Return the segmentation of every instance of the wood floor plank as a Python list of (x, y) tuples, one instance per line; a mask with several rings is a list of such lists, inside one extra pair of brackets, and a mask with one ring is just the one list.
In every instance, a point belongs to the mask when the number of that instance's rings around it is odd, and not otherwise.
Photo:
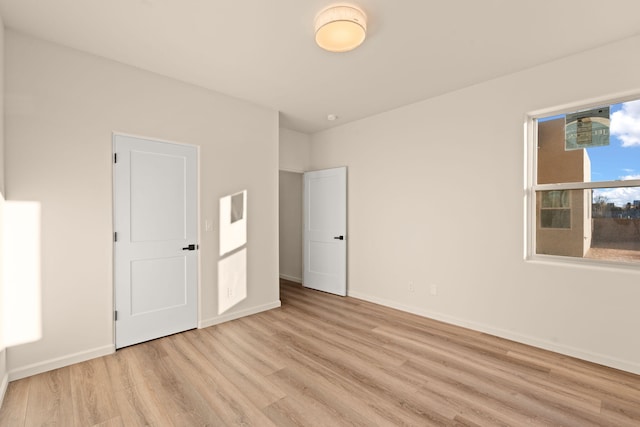
[[(134, 425), (135, 424), (131, 424), (125, 425), (124, 422), (120, 416), (118, 416), (97, 424), (91, 427), (126, 427)], [(145, 425), (149, 425), (147, 424), (141, 424), (141, 426)]]
[[(0, 409), (0, 426), (22, 426), (25, 424), (30, 391), (30, 385), (34, 378), (34, 376), (17, 381), (9, 382), (4, 400)], [(34, 391), (36, 394), (38, 391)]]
[(107, 369), (104, 358), (98, 358), (69, 366), (69, 372), (71, 384), (70, 390), (70, 394), (73, 404), (74, 420), (76, 425), (95, 425), (106, 421), (118, 416), (117, 408), (111, 388)]
[(326, 417), (321, 409), (311, 406), (305, 406), (297, 401), (292, 397), (286, 397), (266, 407), (263, 411), (278, 427), (332, 427), (336, 426), (340, 426), (340, 422), (330, 417)]
[(290, 402), (300, 408), (306, 409), (298, 412), (298, 418), (302, 418), (304, 425), (312, 425), (318, 420), (322, 420), (322, 424), (337, 425), (368, 426), (373, 424), (369, 419), (357, 412), (345, 402), (335, 398), (335, 394), (328, 391), (312, 377), (302, 377), (296, 370), (286, 368), (269, 375), (269, 379), (280, 388), (286, 391)]
[(640, 376), (635, 375), (370, 303), (366, 301), (309, 290), (293, 282), (281, 281), (281, 307), (245, 318), (128, 347), (110, 355), (10, 383), (0, 414), (0, 426), (25, 426), (51, 424), (70, 426), (231, 426), (235, 425), (260, 426), (557, 426), (640, 426)]
[(107, 369), (111, 386), (114, 391), (122, 391), (134, 387), (138, 384), (144, 383), (144, 376), (143, 374), (146, 369), (135, 356), (135, 351), (134, 347), (130, 347), (121, 349), (111, 356), (104, 359)]
[(283, 326), (280, 330), (289, 328), (299, 334), (318, 343), (332, 347), (341, 352), (346, 353), (359, 361), (379, 366), (399, 366), (407, 360), (403, 355), (389, 348), (386, 348), (379, 343), (361, 340), (357, 334), (343, 333), (343, 328), (339, 328), (326, 324), (321, 328), (317, 328), (317, 322), (308, 321), (302, 316), (295, 317), (294, 315), (291, 322), (286, 326)]
[(446, 425), (446, 420), (442, 419), (439, 411), (429, 409), (429, 402), (417, 393), (418, 389), (411, 384), (406, 383), (381, 369), (375, 364), (351, 356), (346, 352), (325, 342), (320, 344), (308, 339), (302, 334), (298, 334), (292, 328), (287, 331), (281, 331), (282, 337), (286, 337), (288, 342), (298, 351), (356, 384), (362, 390), (367, 390), (378, 397), (389, 401), (395, 406), (395, 410), (401, 410), (420, 420), (421, 425)]
[[(245, 363), (266, 375), (278, 371), (287, 365), (267, 349), (258, 349), (253, 346), (256, 337), (261, 337), (259, 333), (245, 326), (241, 321), (236, 322), (231, 322), (225, 326), (224, 330), (218, 330), (225, 338), (224, 342), (226, 343), (229, 349)], [(213, 328), (207, 328), (206, 332), (213, 332)]]
[(203, 418), (211, 412), (221, 419), (223, 425), (261, 426), (268, 427), (273, 425), (270, 421), (233, 382), (224, 377), (216, 367), (209, 364), (205, 357), (181, 335), (175, 335), (159, 342), (165, 349), (173, 366), (182, 373), (184, 383), (189, 385), (192, 392), (191, 397), (193, 401), (195, 394), (202, 400), (197, 410)]
[[(545, 370), (540, 373), (536, 367), (533, 375), (519, 364), (513, 365), (506, 364), (501, 356), (492, 358), (468, 350), (463, 352), (459, 347), (453, 353), (450, 348), (422, 343), (420, 351), (414, 353), (414, 358), (419, 357), (421, 362), (432, 361), (448, 368), (455, 368), (471, 379), (475, 377), (482, 378), (485, 384), (496, 383), (501, 388), (511, 390), (536, 401), (546, 401), (546, 405), (550, 407), (559, 407), (561, 411), (567, 406), (573, 408), (579, 407), (586, 412), (598, 415), (602, 403), (601, 399), (582, 393), (577, 393), (573, 389), (565, 387), (562, 381), (558, 381)], [(416, 346), (416, 339), (407, 338), (405, 342), (412, 348)], [(402, 347), (402, 343), (398, 341), (397, 346)]]
[(153, 391), (159, 405), (165, 411), (167, 418), (166, 423), (177, 426), (200, 425), (223, 425), (222, 419), (208, 407), (205, 401), (198, 391), (185, 379), (189, 372), (183, 372), (178, 368), (185, 365), (182, 360), (172, 360), (167, 354), (162, 343), (171, 337), (166, 337), (159, 340), (151, 341), (131, 348), (135, 349), (135, 355), (143, 365), (149, 367), (145, 371), (145, 380), (149, 385), (149, 389)]
[(231, 356), (241, 361), (247, 366), (252, 366), (262, 375), (267, 375), (277, 371), (285, 367), (281, 361), (274, 361), (267, 358), (263, 358), (260, 352), (248, 345), (245, 339), (246, 333), (244, 334), (237, 328), (238, 322), (231, 323), (221, 328), (212, 327), (205, 329), (205, 332), (210, 335), (210, 339), (226, 347), (233, 356)]
[(342, 374), (335, 366), (328, 366), (312, 356), (302, 353), (291, 346), (281, 345), (279, 351), (283, 359), (288, 360), (289, 367), (300, 371), (311, 377), (324, 378), (332, 387), (337, 397), (344, 396), (346, 401), (366, 414), (369, 418), (381, 420), (378, 425), (419, 425), (424, 424), (420, 416), (407, 411), (402, 411), (402, 401), (388, 399), (373, 389), (361, 385), (359, 379), (355, 380)]
[(127, 420), (127, 425), (140, 426), (168, 424), (166, 423), (170, 418), (165, 412), (164, 407), (160, 405), (155, 397), (144, 384), (137, 386), (132, 386), (127, 388), (114, 391), (114, 397), (120, 416), (117, 418), (122, 422), (123, 419)]
[(136, 351), (148, 345), (146, 343), (136, 347), (123, 348), (110, 357), (104, 357), (116, 404), (120, 414), (119, 420), (126, 420), (127, 425), (141, 426), (169, 424), (168, 420), (170, 419), (165, 410), (165, 406), (160, 404), (159, 400), (154, 390), (150, 389), (150, 384), (145, 378), (145, 374), (150, 375), (147, 366), (142, 365), (135, 355)]
[[(332, 390), (333, 399), (347, 402), (361, 413), (366, 414), (366, 418), (372, 420), (371, 425), (423, 425), (424, 421), (419, 417), (408, 416), (399, 411), (399, 407), (361, 387), (355, 382), (334, 371), (335, 366), (323, 364), (313, 358), (306, 355), (286, 344), (286, 340), (280, 333), (280, 336), (251, 335), (250, 340), (253, 347), (276, 353), (279, 359), (286, 361), (287, 368), (303, 373), (316, 383), (321, 383)], [(294, 403), (287, 401), (288, 406), (294, 405)], [(276, 407), (284, 403), (280, 402)], [(296, 322), (301, 320), (297, 317)], [(307, 419), (307, 423), (311, 421)]]
[[(247, 330), (260, 336), (270, 336), (274, 334), (280, 321), (274, 317), (274, 313), (268, 312), (262, 312), (257, 314), (237, 319), (239, 323), (244, 324)], [(282, 311), (278, 310), (279, 314)]]
[(64, 369), (56, 369), (31, 378), (31, 386), (29, 396), (29, 400), (26, 417), (25, 425), (62, 424), (66, 420), (74, 420), (74, 406), (71, 398), (72, 390), (70, 370)]
[(615, 403), (610, 400), (604, 400), (602, 407), (602, 414), (613, 421), (619, 426), (640, 426), (640, 405), (636, 403), (628, 404), (630, 403)]
[(238, 388), (243, 391), (246, 396), (257, 408), (262, 409), (287, 396), (285, 393), (276, 387), (264, 376), (244, 364), (236, 358), (231, 355), (224, 347), (210, 340), (202, 339), (203, 333), (198, 334), (194, 331), (193, 333), (185, 334), (184, 338), (206, 358), (209, 363), (203, 364), (206, 369), (210, 369), (214, 367), (226, 378), (230, 381)]

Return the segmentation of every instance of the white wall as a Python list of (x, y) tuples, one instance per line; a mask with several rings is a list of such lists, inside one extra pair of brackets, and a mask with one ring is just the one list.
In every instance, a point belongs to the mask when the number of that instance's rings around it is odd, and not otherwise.
[[(42, 271), (43, 337), (41, 341), (8, 349), (8, 363), (12, 379), (113, 351), (112, 218), (112, 135), (114, 131), (200, 146), (200, 232), (201, 282), (199, 319), (202, 326), (279, 305), (278, 268), (278, 112), (130, 67), (16, 33), (8, 30), (6, 36), (6, 199), (37, 201), (42, 205)], [(218, 202), (221, 197), (247, 189), (248, 193), (248, 298), (221, 317), (217, 315), (217, 273), (218, 229), (204, 233), (204, 220), (218, 224)]]
[(0, 192), (5, 193), (4, 157), (4, 105), (4, 63), (4, 50), (5, 28), (1, 15), (0, 17), (0, 102), (0, 126)]
[[(2, 279), (3, 263), (3, 254), (2, 233), (3, 217), (2, 212), (3, 210), (5, 190), (4, 185), (4, 101), (3, 103), (4, 95), (4, 24), (0, 15), (0, 311), (3, 304), (3, 283)], [(8, 380), (8, 373), (6, 365), (6, 352), (4, 346), (3, 328), (4, 328), (2, 312), (0, 314), (0, 404), (1, 406), (6, 391)]]
[(280, 277), (300, 283), (302, 283), (303, 271), (303, 264), (302, 260), (303, 246), (302, 224), (303, 214), (303, 174), (295, 172), (281, 171), (279, 173), (279, 230), (280, 228), (279, 248)]
[[(312, 168), (347, 165), (349, 169), (349, 294), (358, 297), (635, 372), (640, 374), (640, 341), (637, 337), (640, 324), (640, 271), (636, 268), (605, 268), (524, 261), (524, 156), (523, 125), (526, 112), (633, 90), (640, 95), (640, 56), (640, 36), (621, 42), (395, 110), (313, 135), (311, 146)], [(414, 281), (415, 293), (408, 292), (408, 281)], [(430, 293), (432, 284), (436, 287), (437, 296)]]
[(308, 171), (310, 167), (310, 135), (285, 128), (280, 128), (279, 151), (279, 166), (280, 170), (300, 172)]

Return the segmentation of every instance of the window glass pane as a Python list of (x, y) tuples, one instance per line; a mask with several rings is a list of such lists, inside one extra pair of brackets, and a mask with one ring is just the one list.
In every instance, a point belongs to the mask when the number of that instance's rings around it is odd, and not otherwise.
[(589, 258), (640, 263), (640, 187), (619, 187), (621, 188), (593, 189), (592, 219), (593, 233), (591, 246), (587, 256)]
[(558, 191), (548, 191), (542, 192), (542, 208), (566, 208), (570, 207), (569, 202), (569, 190), (560, 190)]
[[(536, 253), (603, 260), (640, 263), (640, 196), (640, 187), (620, 187), (600, 189), (569, 190), (557, 191), (565, 196), (552, 195), (555, 191), (537, 192)], [(558, 202), (562, 206), (555, 207)]]
[[(595, 182), (640, 179), (640, 100), (637, 100), (594, 109), (587, 111), (538, 119), (538, 139), (537, 184), (577, 182)], [(608, 130), (605, 114), (608, 108), (609, 113)]]
[(541, 211), (540, 222), (542, 228), (562, 228), (567, 229), (571, 228), (570, 215), (570, 209), (546, 209)]

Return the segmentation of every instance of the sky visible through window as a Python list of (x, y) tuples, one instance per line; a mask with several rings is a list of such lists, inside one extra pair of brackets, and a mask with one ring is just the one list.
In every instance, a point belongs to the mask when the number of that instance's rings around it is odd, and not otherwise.
[[(640, 179), (640, 100), (636, 100), (619, 104), (610, 105), (610, 145), (599, 147), (588, 148), (587, 152), (591, 163), (591, 182)], [(634, 200), (640, 200), (640, 188), (634, 187), (622, 187), (618, 188), (594, 190), (594, 197), (604, 197), (609, 203), (613, 203), (617, 206), (622, 207), (629, 203), (633, 204)], [(561, 118), (565, 118), (564, 115), (543, 118), (539, 121)]]

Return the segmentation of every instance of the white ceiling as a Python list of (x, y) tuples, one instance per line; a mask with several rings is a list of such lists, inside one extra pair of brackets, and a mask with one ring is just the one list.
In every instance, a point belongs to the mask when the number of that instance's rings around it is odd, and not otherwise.
[[(356, 51), (340, 54), (324, 52), (314, 44), (313, 27), (315, 15), (334, 1), (327, 0), (0, 0), (0, 11), (6, 27), (272, 108), (281, 112), (281, 125), (299, 131), (311, 133), (507, 74), (640, 33), (640, 1), (636, 0), (439, 0), (358, 0), (350, 3), (363, 9), (368, 17), (368, 38)], [(329, 113), (338, 115), (338, 120), (331, 122), (326, 118)], [(594, 68), (611, 67), (616, 64), (594, 64)]]

